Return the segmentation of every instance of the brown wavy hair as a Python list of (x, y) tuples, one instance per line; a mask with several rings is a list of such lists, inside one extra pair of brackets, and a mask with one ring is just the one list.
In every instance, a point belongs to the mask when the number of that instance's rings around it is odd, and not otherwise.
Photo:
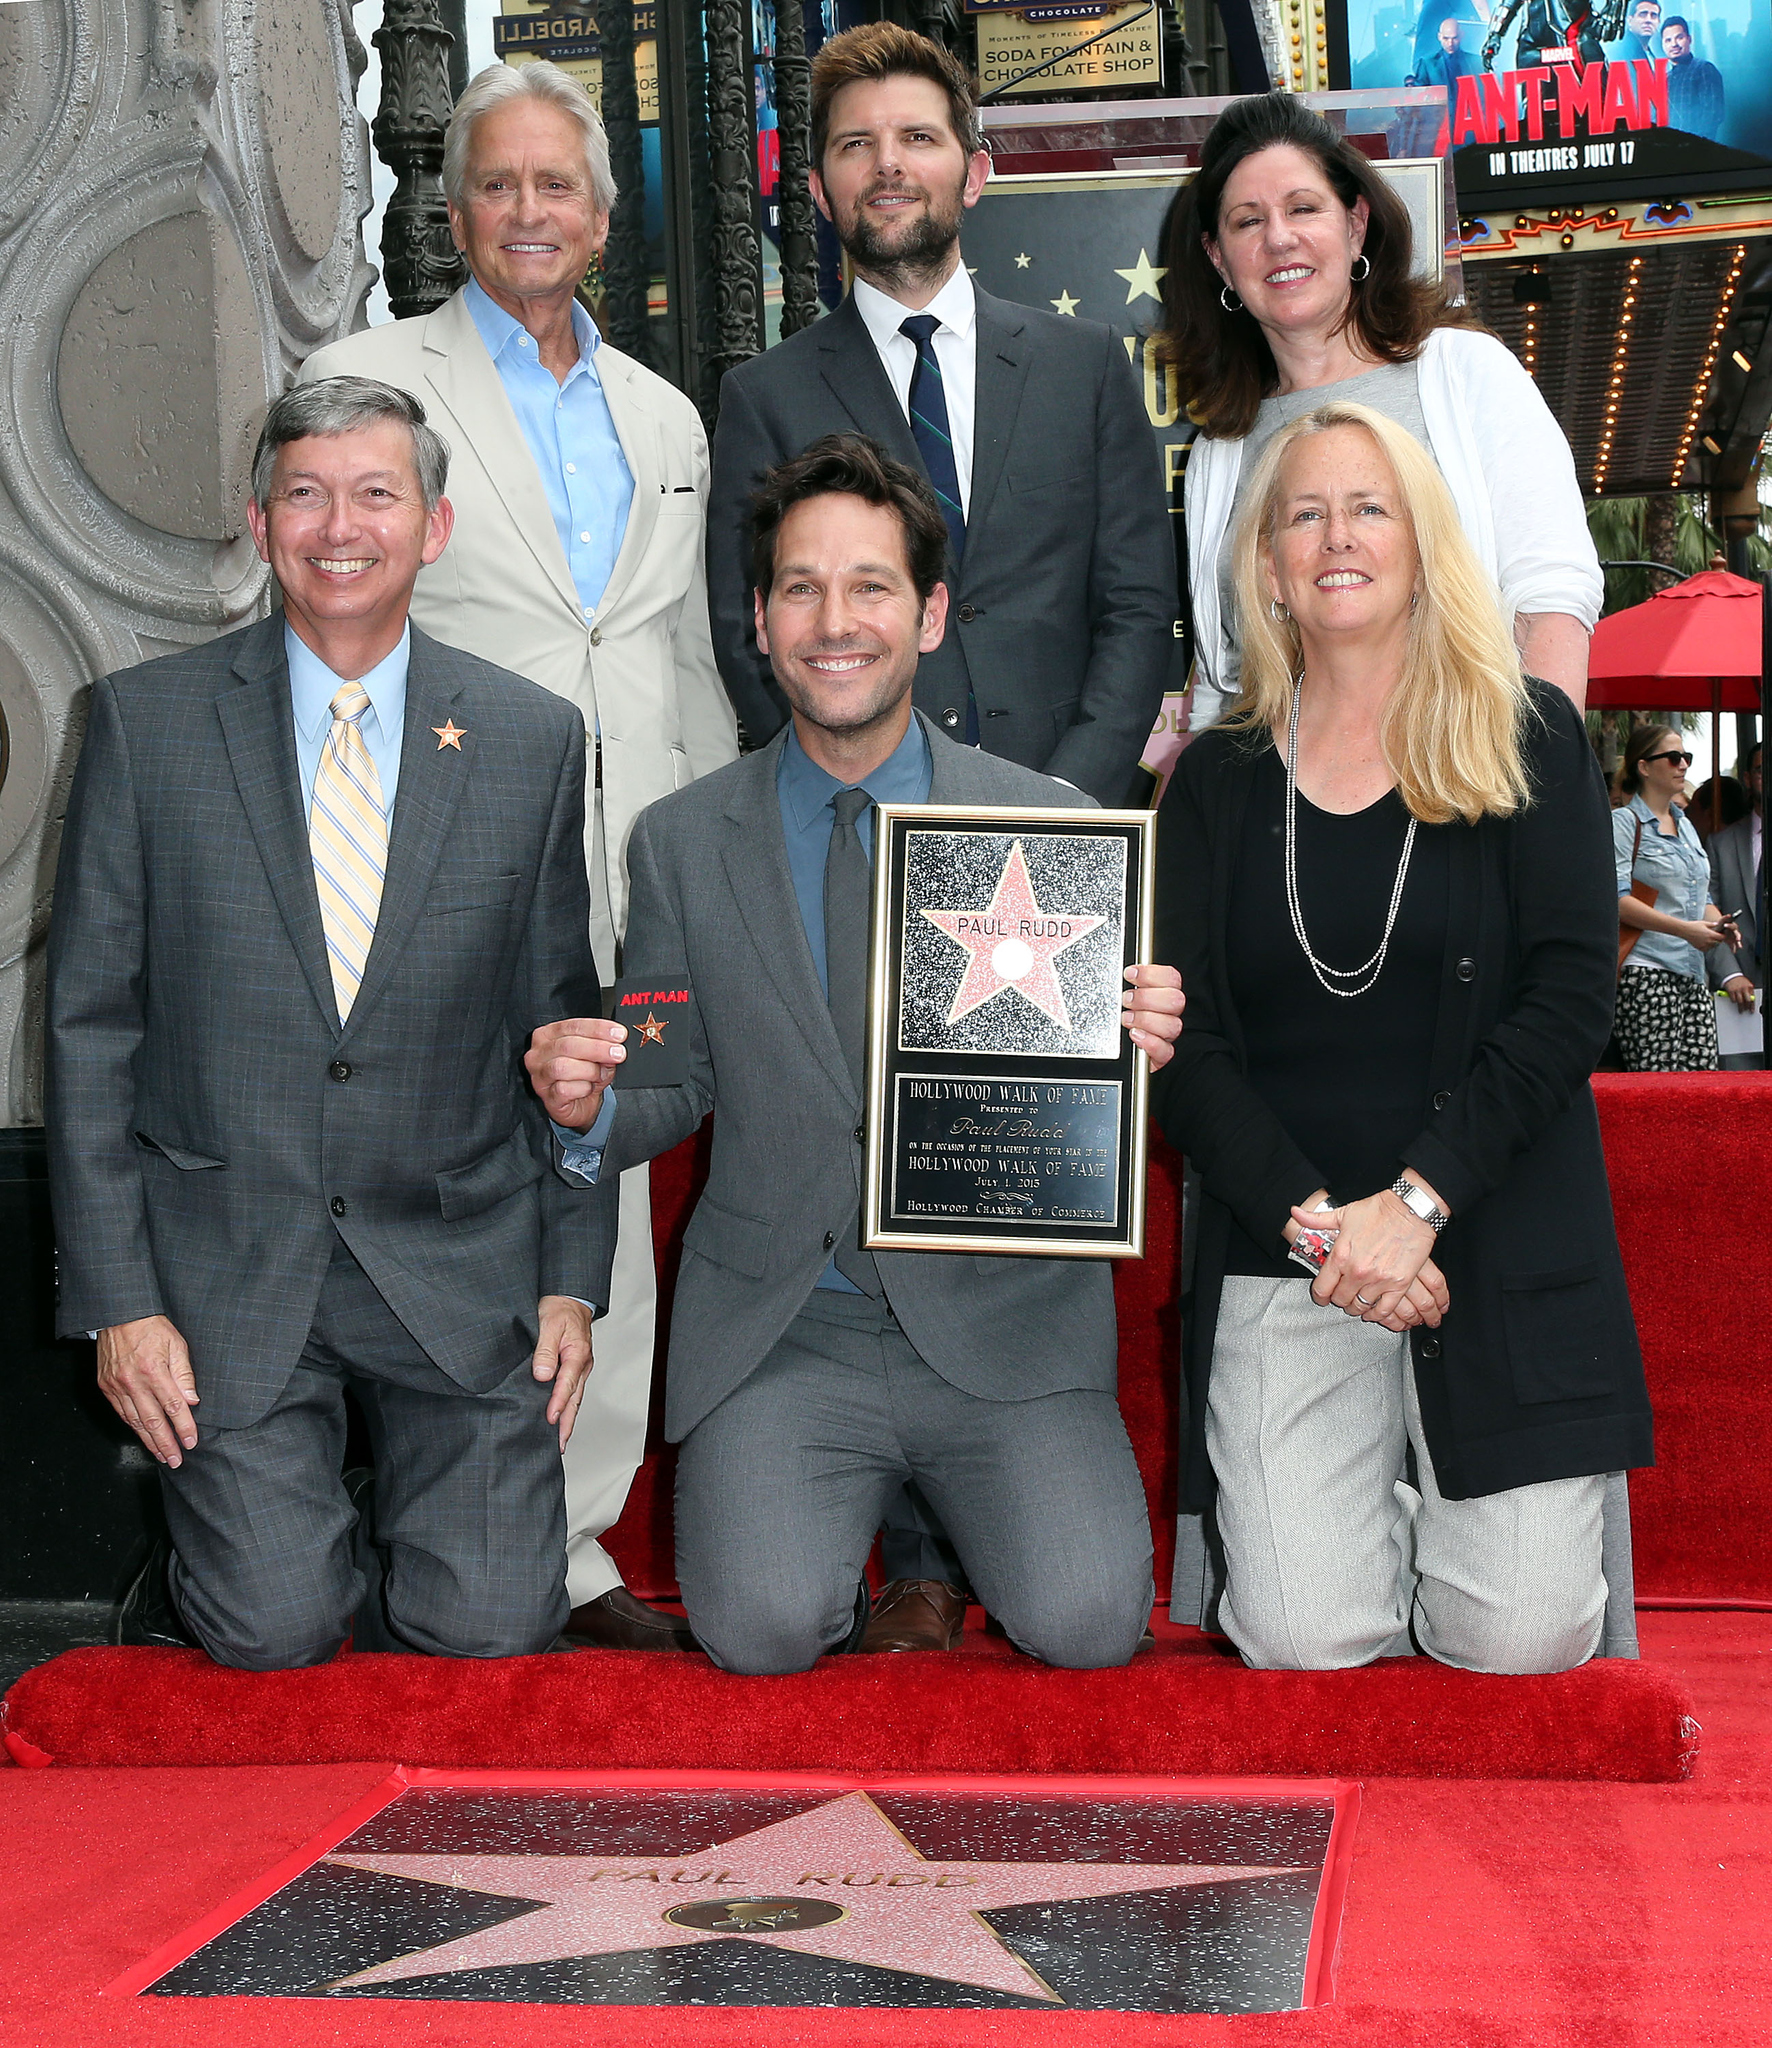
[(1476, 324), (1468, 313), (1447, 303), (1442, 285), (1412, 274), (1412, 229), (1404, 203), (1363, 154), (1291, 93), (1272, 92), (1235, 101), (1215, 122), (1205, 141), (1198, 173), (1177, 193), (1165, 223), (1164, 325), (1159, 346), (1177, 370), (1191, 416), (1209, 437), (1240, 438), (1253, 427), (1262, 400), (1278, 388), (1278, 369), (1262, 327), (1245, 308), (1226, 312), (1220, 297), (1222, 281), (1205, 251), (1204, 238), (1217, 239), (1224, 189), (1233, 171), (1248, 158), (1273, 147), (1294, 147), (1312, 157), (1345, 207), (1365, 198), (1370, 212), (1362, 252), (1370, 264), (1369, 275), (1353, 284), (1343, 326), (1363, 353), (1384, 364), (1412, 361), (1436, 326)]
[(944, 574), (948, 535), (939, 500), (924, 476), (893, 459), (879, 443), (862, 434), (829, 434), (811, 443), (800, 455), (767, 471), (749, 505), (753, 584), (767, 598), (773, 587), (778, 530), (789, 511), (805, 501), (827, 495), (851, 495), (894, 512), (903, 529), (907, 564), (920, 603), (926, 604)]
[(897, 76), (918, 76), (936, 84), (947, 96), (952, 130), (969, 157), (985, 147), (978, 108), (977, 88), (964, 64), (947, 49), (919, 33), (889, 21), (873, 21), (844, 31), (825, 42), (811, 63), (811, 163), (821, 171), (828, 142), (831, 107), (837, 93), (849, 84), (876, 81)]

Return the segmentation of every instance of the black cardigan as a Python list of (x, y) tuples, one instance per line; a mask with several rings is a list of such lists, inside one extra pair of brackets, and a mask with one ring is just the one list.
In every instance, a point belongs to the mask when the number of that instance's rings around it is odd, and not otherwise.
[[(1454, 1211), (1435, 1251), (1452, 1303), (1438, 1331), (1415, 1330), (1411, 1341), (1423, 1423), (1441, 1493), (1465, 1499), (1542, 1481), (1652, 1463), (1650, 1408), (1616, 1238), (1590, 1075), (1610, 1035), (1616, 978), (1616, 887), (1607, 797), (1581, 718), (1562, 691), (1534, 682), (1524, 750), (1533, 798), (1517, 816), (1452, 827), (1447, 942), (1437, 1013), (1421, 1020), (1432, 1040), (1429, 1100), (1405, 1156)], [(1292, 1207), (1325, 1182), (1244, 1077), (1243, 1037), (1226, 982), (1226, 925), (1232, 877), (1253, 771), (1267, 737), (1211, 729), (1184, 751), (1163, 804), (1157, 844), (1157, 957), (1180, 967), (1188, 1006), (1175, 1058), (1152, 1080), (1152, 1111), (1201, 1175), (1203, 1192), (1193, 1287), (1183, 1310), (1191, 1424), (1184, 1469), (1183, 1505), (1203, 1508), (1213, 1488), (1204, 1445), (1204, 1403), (1232, 1215), (1259, 1243), (1277, 1242)]]

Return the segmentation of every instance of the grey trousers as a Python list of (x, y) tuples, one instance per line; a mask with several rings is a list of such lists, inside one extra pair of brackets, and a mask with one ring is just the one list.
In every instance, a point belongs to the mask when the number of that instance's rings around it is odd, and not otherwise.
[(683, 1442), (676, 1472), (676, 1537), (679, 1580), (690, 1626), (716, 1663), (739, 1673), (784, 1673), (805, 1669), (849, 1632), (859, 1580), (888, 1496), (912, 1478), (951, 1535), (978, 1597), (1021, 1649), (1053, 1665), (1091, 1668), (1125, 1663), (1137, 1645), (1152, 1603), (1152, 1544), (1143, 1489), (1117, 1403), (1109, 1393), (1070, 1390), (1023, 1401), (985, 1401), (954, 1388), (922, 1361), (881, 1303), (817, 1291), (768, 1356)]
[[(566, 1621), (564, 1492), (557, 1436), (545, 1419), (549, 1388), (533, 1379), (527, 1339), (513, 1330), (511, 1375), (487, 1394), (469, 1394), (431, 1363), (339, 1239), (326, 1277), (306, 1347), (285, 1389), (264, 1419), (240, 1430), (205, 1429), (198, 1406), (198, 1443), (176, 1470), (161, 1468), (163, 1498), (174, 1547), (171, 1590), (186, 1624), (215, 1661), (253, 1671), (305, 1666), (329, 1660), (356, 1624), (359, 1644), (483, 1658), (545, 1650)], [(375, 1456), (375, 1533), (381, 1588), (375, 1612), (357, 1619), (367, 1584), (353, 1551), (355, 1514), (341, 1481), (347, 1385), (367, 1418)]]
[(1490, 1672), (1552, 1672), (1582, 1663), (1598, 1649), (1608, 1594), (1600, 1556), (1606, 1475), (1557, 1480), (1458, 1502), (1440, 1496), (1421, 1425), (1407, 1338), (1314, 1303), (1307, 1282), (1232, 1276), (1225, 1280), (1216, 1332), (1206, 1426), (1227, 1569), (1219, 1623), (1251, 1664), (1266, 1668), (1337, 1669), (1409, 1651), (1411, 1628), (1422, 1650), (1451, 1666)]

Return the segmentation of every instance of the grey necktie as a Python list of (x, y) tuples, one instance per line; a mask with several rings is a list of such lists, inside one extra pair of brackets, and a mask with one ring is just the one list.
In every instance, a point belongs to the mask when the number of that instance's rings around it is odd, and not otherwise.
[[(835, 1028), (858, 1095), (865, 1098), (866, 1066), (866, 1002), (872, 889), (870, 863), (859, 832), (859, 820), (873, 802), (864, 788), (838, 790), (832, 801), (835, 818), (825, 867), (824, 904), (828, 1000)], [(839, 1271), (863, 1292), (877, 1298), (882, 1291), (872, 1255), (860, 1248), (859, 1213), (847, 1230), (840, 1232), (832, 1255)]]

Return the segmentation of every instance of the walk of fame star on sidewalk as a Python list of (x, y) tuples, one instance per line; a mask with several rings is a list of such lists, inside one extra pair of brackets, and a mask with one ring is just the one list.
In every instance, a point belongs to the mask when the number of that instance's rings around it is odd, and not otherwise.
[[(986, 1911), (1039, 1902), (1082, 1900), (1288, 1874), (1302, 1866), (939, 1861), (921, 1856), (865, 1793), (854, 1792), (684, 1857), (480, 1854), (333, 1854), (333, 1864), (462, 1890), (535, 1901), (540, 1910), (356, 1973), (331, 1988), (348, 1990), (464, 1971), (736, 1940), (1060, 2003), (1058, 1995), (979, 1915)], [(722, 1914), (698, 1913), (702, 1925), (684, 1925), (685, 1909), (702, 1902), (726, 1907)], [(792, 1924), (803, 1901), (807, 1925)]]
[(1021, 840), (1014, 841), (989, 906), (982, 910), (922, 909), (922, 915), (971, 956), (946, 1021), (950, 1026), (1006, 988), (1013, 989), (1068, 1032), (1072, 1025), (1054, 965), (1055, 956), (1106, 923), (1104, 916), (1046, 912), (1034, 895)]

